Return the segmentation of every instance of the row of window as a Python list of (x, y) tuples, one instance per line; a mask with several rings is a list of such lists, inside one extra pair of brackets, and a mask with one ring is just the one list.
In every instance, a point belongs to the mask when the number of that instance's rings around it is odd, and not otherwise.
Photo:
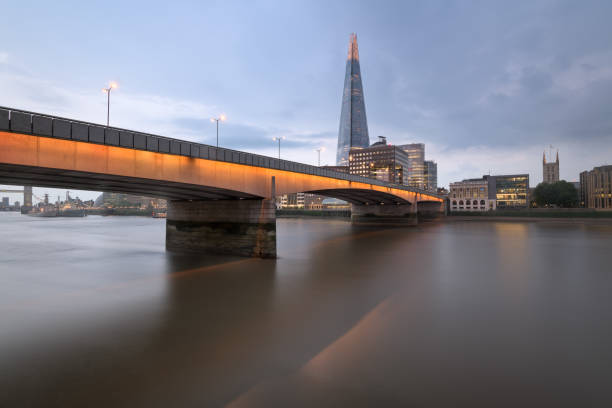
[[(479, 205), (477, 200), (473, 200), (472, 204), (475, 206)], [(459, 203), (460, 207), (464, 205), (464, 201), (460, 199)], [(457, 201), (454, 200), (452, 203), (453, 207), (457, 205)], [(481, 200), (480, 203), (480, 205), (485, 205), (485, 200)], [(465, 204), (469, 206), (470, 205), (470, 201), (466, 201)]]

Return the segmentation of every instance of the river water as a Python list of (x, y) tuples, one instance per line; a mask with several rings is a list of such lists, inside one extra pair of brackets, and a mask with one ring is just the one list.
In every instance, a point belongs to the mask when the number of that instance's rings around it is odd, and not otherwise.
[(434, 223), (406, 229), (357, 229), (344, 220), (278, 219), (278, 260), (269, 260), (169, 254), (164, 251), (165, 220), (136, 217), (36, 218), (0, 212), (0, 407), (133, 407), (414, 406), (612, 406), (612, 225), (503, 222), (470, 222)]

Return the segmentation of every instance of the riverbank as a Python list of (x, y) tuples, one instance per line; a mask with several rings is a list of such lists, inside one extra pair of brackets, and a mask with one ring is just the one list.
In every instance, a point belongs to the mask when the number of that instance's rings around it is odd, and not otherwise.
[(351, 210), (304, 210), (298, 209), (294, 210), (280, 209), (276, 210), (276, 214), (277, 218), (300, 218), (305, 217), (312, 218), (310, 217), (325, 218), (351, 218)]
[(520, 222), (543, 223), (576, 224), (603, 225), (612, 225), (612, 218), (598, 218), (576, 217), (555, 217), (515, 216), (458, 216), (454, 215), (443, 218), (445, 222), (464, 222), (468, 221), (485, 222)]

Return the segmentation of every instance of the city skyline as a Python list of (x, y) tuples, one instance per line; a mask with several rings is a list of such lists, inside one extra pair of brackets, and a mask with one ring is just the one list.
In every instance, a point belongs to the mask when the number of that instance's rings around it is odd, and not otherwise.
[[(112, 79), (120, 84), (111, 103), (111, 124), (214, 145), (214, 129), (208, 118), (225, 111), (231, 119), (220, 128), (220, 145), (275, 156), (274, 135), (287, 135), (282, 152), (287, 159), (316, 164), (316, 147), (325, 146), (321, 164), (334, 164), (347, 33), (357, 32), (370, 57), (363, 61), (371, 135), (386, 135), (392, 144), (425, 142), (430, 158), (438, 162), (439, 185), (447, 185), (452, 181), (492, 173), (528, 172), (534, 185), (541, 181), (540, 150), (551, 143), (567, 153), (559, 178), (575, 182), (582, 170), (606, 164), (612, 153), (612, 127), (609, 119), (612, 49), (605, 39), (612, 35), (600, 7), (578, 7), (568, 3), (533, 2), (528, 5), (468, 7), (459, 3), (448, 4), (448, 9), (421, 3), (384, 8), (333, 6), (322, 16), (316, 4), (289, 8), (263, 2), (265, 24), (249, 22), (249, 6), (224, 5), (220, 19), (203, 17), (196, 5), (179, 7), (165, 15), (159, 5), (153, 5), (143, 20), (128, 23), (112, 18), (113, 32), (100, 28), (108, 22), (90, 21), (86, 16), (103, 12), (95, 5), (59, 6), (42, 14), (29, 10), (20, 44), (8, 42), (0, 46), (0, 104), (104, 123), (106, 98), (98, 91)], [(62, 44), (56, 47), (42, 46), (36, 37), (26, 32), (35, 25), (49, 33), (49, 44)], [(91, 24), (83, 33), (91, 46), (84, 48), (68, 33)], [(299, 76), (309, 85), (296, 94), (291, 85)], [(0, 30), (8, 37), (19, 28), (10, 20)], [(110, 40), (113, 52), (100, 59), (98, 50)], [(7, 13), (23, 14), (23, 5), (7, 5)], [(301, 27), (316, 18), (321, 29), (313, 31)], [(155, 25), (174, 27), (173, 33), (158, 34)], [(425, 39), (434, 38), (443, 46), (431, 50)], [(205, 19), (206, 24), (194, 25), (191, 14)], [(39, 62), (62, 58), (63, 65)], [(474, 49), (475, 38), (489, 38)], [(547, 12), (546, 26), (537, 16)], [(400, 21), (399, 16), (408, 16), (410, 24)], [(192, 49), (205, 50), (195, 57)], [(178, 67), (172, 60), (185, 61)], [(441, 23), (430, 28), (433, 19)], [(292, 36), (278, 35), (289, 30)], [(588, 18), (589, 26), (579, 23)]]

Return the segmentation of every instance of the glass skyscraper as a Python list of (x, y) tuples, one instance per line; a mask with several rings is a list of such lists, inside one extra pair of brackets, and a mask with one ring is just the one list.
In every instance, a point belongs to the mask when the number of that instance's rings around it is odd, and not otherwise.
[(407, 179), (407, 185), (411, 187), (422, 189), (426, 189), (425, 170), (425, 145), (422, 143), (415, 143), (411, 144), (406, 144), (398, 146), (407, 153), (409, 161), (408, 160)]
[(340, 166), (347, 166), (349, 163), (349, 152), (351, 148), (358, 147), (364, 148), (370, 146), (366, 116), (362, 83), (360, 69), (358, 48), (356, 35), (351, 33), (346, 68), (340, 123), (338, 136), (337, 157), (336, 164)]
[(424, 167), (425, 171), (424, 175), (425, 181), (425, 189), (429, 191), (436, 192), (437, 188), (437, 163), (429, 160), (424, 160)]

